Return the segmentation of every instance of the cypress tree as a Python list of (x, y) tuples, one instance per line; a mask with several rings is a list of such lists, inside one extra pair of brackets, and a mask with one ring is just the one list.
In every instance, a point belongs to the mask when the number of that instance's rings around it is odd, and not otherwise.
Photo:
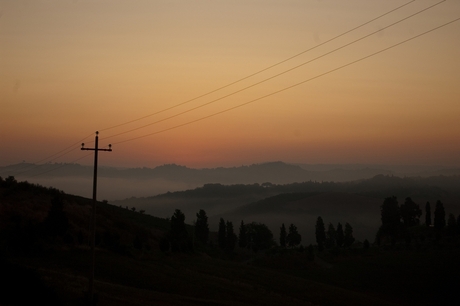
[(280, 246), (284, 248), (286, 247), (286, 235), (287, 237), (286, 229), (284, 223), (283, 223), (280, 229)]
[(223, 218), (220, 218), (218, 234), (218, 244), (220, 248), (224, 249), (226, 244), (226, 226), (225, 222)]
[(232, 252), (234, 249), (236, 245), (237, 239), (237, 237), (234, 232), (233, 223), (229, 221), (227, 221), (226, 224), (226, 235), (225, 248), (227, 252)]
[(246, 226), (245, 226), (243, 221), (241, 221), (241, 226), (240, 224), (238, 240), (239, 247), (244, 248), (248, 247), (247, 246), (247, 230)]
[(453, 236), (454, 235), (456, 234), (457, 226), (456, 218), (455, 218), (454, 214), (450, 213), (447, 222), (447, 230), (448, 234)]
[(192, 248), (190, 246), (191, 241), (188, 235), (185, 224), (185, 215), (178, 209), (176, 209), (170, 221), (171, 228), (169, 234), (171, 245), (172, 251), (186, 251)]
[(318, 246), (318, 250), (321, 251), (324, 249), (324, 245), (326, 240), (325, 228), (323, 220), (322, 220), (321, 216), (319, 216), (316, 223), (315, 230), (316, 241)]
[(431, 218), (431, 207), (429, 202), (427, 202), (425, 208), (425, 223), (427, 227), (430, 227), (432, 223)]
[(456, 221), (457, 227), (456, 234), (459, 235), (460, 235), (460, 216), (459, 214)]
[(208, 218), (205, 211), (202, 208), (196, 215), (197, 219), (195, 223), (195, 233), (196, 237), (201, 243), (206, 244), (208, 240), (209, 235), (209, 231)]
[(336, 231), (332, 223), (329, 223), (328, 230), (326, 234), (326, 242), (325, 244), (326, 248), (333, 248), (336, 244)]
[(344, 246), (347, 247), (351, 246), (354, 243), (355, 239), (353, 236), (353, 229), (349, 223), (347, 223), (345, 224), (344, 239)]
[(445, 216), (445, 212), (444, 207), (442, 202), (438, 200), (436, 204), (435, 210), (434, 213), (434, 227), (437, 229), (442, 229), (445, 227), (446, 223)]
[(400, 221), (401, 217), (400, 210), (397, 199), (394, 195), (393, 197), (389, 197), (385, 198), (384, 202), (381, 207), (381, 217), (382, 225), (380, 229), (379, 228), (379, 233), (390, 236), (392, 245), (396, 244), (396, 239), (400, 231)]
[(338, 223), (336, 233), (336, 242), (338, 247), (342, 247), (344, 242), (344, 235), (343, 228), (341, 223)]
[(286, 237), (286, 242), (289, 247), (294, 247), (300, 244), (301, 240), (301, 236), (298, 232), (297, 227), (293, 224), (291, 224), (289, 228), (289, 232), (287, 236)]

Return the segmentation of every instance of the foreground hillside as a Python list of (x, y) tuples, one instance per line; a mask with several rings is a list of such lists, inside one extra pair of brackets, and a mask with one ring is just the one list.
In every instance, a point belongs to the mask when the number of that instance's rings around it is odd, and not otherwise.
[[(389, 248), (384, 246), (365, 249), (360, 245), (338, 252), (315, 252), (313, 259), (304, 249), (281, 250), (277, 248), (259, 252), (237, 249), (230, 255), (211, 245), (205, 246), (195, 245), (194, 250), (187, 253), (160, 252), (159, 243), (169, 229), (170, 221), (100, 202), (97, 209), (96, 287), (97, 305), (334, 305), (449, 305), (460, 283), (458, 272), (460, 268), (458, 242), (446, 239), (435, 245), (427, 243), (418, 246)], [(85, 298), (90, 257), (88, 243), (90, 200), (65, 194), (57, 190), (16, 182), (12, 178), (0, 181), (0, 253), (4, 290), (0, 298), (0, 305), (44, 304), (51, 305), (87, 305)], [(56, 212), (57, 203), (63, 203), (61, 214)], [(68, 220), (67, 224), (53, 219), (58, 214), (58, 220)]]

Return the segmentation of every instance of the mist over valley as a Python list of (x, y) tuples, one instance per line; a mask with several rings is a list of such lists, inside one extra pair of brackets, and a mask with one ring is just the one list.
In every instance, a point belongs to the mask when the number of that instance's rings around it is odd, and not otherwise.
[[(98, 171), (98, 199), (123, 208), (134, 209), (161, 218), (170, 218), (175, 209), (179, 209), (185, 214), (187, 224), (193, 224), (197, 211), (204, 209), (209, 217), (211, 229), (217, 229), (220, 218), (231, 221), (236, 225), (243, 221), (265, 223), (276, 235), (282, 223), (288, 226), (292, 223), (298, 227), (304, 244), (314, 243), (314, 228), (317, 216), (322, 216), (327, 224), (350, 223), (358, 240), (373, 240), (380, 224), (380, 207), (384, 198), (395, 195), (401, 203), (409, 196), (422, 207), (428, 201), (434, 203), (440, 199), (454, 213), (460, 213), (460, 169), (435, 166), (329, 165), (296, 165), (279, 162), (272, 162), (239, 167), (194, 169), (173, 164), (149, 168), (120, 168), (101, 166)], [(68, 193), (91, 198), (93, 167), (76, 164), (49, 164), (37, 165), (24, 163), (0, 168), (0, 176), (5, 177), (16, 174), (15, 178), (63, 190)]]

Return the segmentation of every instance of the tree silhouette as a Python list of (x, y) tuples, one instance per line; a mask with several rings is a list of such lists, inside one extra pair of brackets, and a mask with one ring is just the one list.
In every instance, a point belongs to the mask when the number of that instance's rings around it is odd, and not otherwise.
[(355, 239), (353, 236), (353, 229), (349, 223), (347, 223), (345, 224), (344, 239), (344, 246), (347, 247), (351, 246), (354, 243)]
[(218, 244), (220, 248), (224, 249), (226, 244), (226, 227), (225, 220), (222, 218), (220, 218), (218, 233)]
[(269, 228), (265, 224), (253, 222), (246, 225), (248, 242), (248, 247), (254, 251), (256, 251), (270, 248), (274, 243), (273, 239), (273, 235)]
[(460, 235), (460, 215), (458, 215), (457, 218), (456, 222), (457, 226), (456, 234), (459, 235)]
[(316, 241), (318, 246), (318, 250), (321, 251), (324, 249), (324, 245), (326, 240), (325, 228), (324, 223), (321, 217), (319, 216), (316, 223), (315, 230)]
[(186, 229), (185, 222), (185, 215), (178, 209), (176, 209), (170, 221), (171, 229), (170, 227), (169, 237), (172, 251), (177, 252), (181, 252), (186, 251), (191, 249), (191, 242)]
[(445, 227), (446, 223), (445, 216), (445, 212), (444, 207), (442, 202), (438, 200), (436, 204), (435, 210), (434, 213), (434, 227), (437, 229), (442, 229)]
[(429, 202), (427, 202), (425, 206), (425, 223), (427, 227), (430, 227), (432, 223), (431, 220), (431, 207)]
[(197, 240), (204, 244), (206, 244), (208, 240), (209, 235), (209, 231), (208, 218), (206, 212), (202, 209), (200, 209), (200, 210), (196, 215), (197, 218), (195, 224), (195, 233)]
[(286, 235), (287, 237), (286, 229), (284, 223), (283, 223), (280, 229), (280, 246), (284, 248), (286, 247)]
[(291, 224), (289, 228), (289, 232), (287, 236), (286, 237), (286, 242), (289, 247), (294, 247), (299, 245), (301, 241), (301, 236), (298, 232), (297, 227), (293, 224)]
[(450, 213), (448, 217), (447, 224), (447, 231), (449, 235), (455, 235), (457, 230), (456, 218), (455, 218), (454, 214)]
[(238, 239), (238, 243), (239, 247), (244, 248), (248, 247), (247, 246), (247, 236), (246, 227), (244, 224), (243, 220), (242, 220), (240, 225)]
[(404, 225), (407, 227), (411, 227), (419, 224), (419, 217), (421, 216), (422, 212), (419, 207), (419, 205), (412, 201), (413, 200), (409, 197), (405, 198), (405, 203), (401, 205), (400, 209), (400, 213), (403, 220)]
[(338, 223), (336, 233), (336, 243), (338, 247), (342, 247), (344, 243), (344, 233), (343, 228), (341, 223)]
[(237, 238), (236, 234), (234, 232), (233, 223), (229, 221), (227, 221), (226, 224), (226, 233), (225, 250), (228, 252), (232, 252), (236, 246)]
[(389, 197), (385, 198), (384, 202), (381, 207), (381, 217), (382, 225), (380, 229), (380, 232), (389, 236), (393, 245), (396, 243), (396, 238), (399, 233), (400, 227), (400, 217), (401, 219), (400, 211), (397, 199), (394, 195), (393, 197)]
[(326, 248), (333, 248), (336, 244), (336, 235), (337, 237), (336, 231), (332, 223), (329, 223), (328, 230), (326, 234), (326, 238), (325, 245)]
[(9, 176), (4, 180), (3, 185), (4, 187), (9, 188), (17, 184), (17, 182), (14, 176)]
[(363, 248), (365, 249), (369, 249), (370, 248), (370, 244), (368, 240), (366, 238), (363, 243)]

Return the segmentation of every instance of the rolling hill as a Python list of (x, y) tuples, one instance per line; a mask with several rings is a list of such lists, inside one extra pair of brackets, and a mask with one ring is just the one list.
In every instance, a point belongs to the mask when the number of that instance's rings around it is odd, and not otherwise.
[[(190, 253), (160, 252), (159, 242), (169, 228), (168, 220), (101, 202), (97, 205), (96, 266), (95, 285), (97, 305), (414, 305), (448, 305), (456, 295), (456, 289), (460, 284), (457, 272), (460, 268), (458, 259), (460, 255), (456, 240), (445, 240), (433, 245), (429, 240), (422, 245), (410, 247), (399, 245), (393, 250), (384, 246), (365, 250), (359, 245), (339, 251), (316, 252), (313, 262), (302, 249), (282, 250), (275, 248), (260, 253), (239, 249), (230, 255), (212, 245), (198, 246)], [(47, 305), (89, 305), (86, 296), (90, 258), (88, 243), (89, 216), (92, 200), (68, 194), (58, 190), (8, 179), (0, 181), (0, 266), (2, 270), (3, 290), (0, 300), (1, 305), (23, 305), (32, 303)], [(234, 208), (230, 213), (253, 215), (262, 212), (275, 215), (285, 210), (310, 214), (320, 214), (325, 205), (334, 210), (350, 207), (350, 214), (372, 213), (373, 209), (369, 197), (349, 193), (345, 191), (284, 193)], [(52, 206), (62, 202), (62, 212), (57, 223), (51, 222)], [(211, 186), (207, 188), (185, 192), (191, 198), (196, 191), (202, 197), (212, 190), (216, 197), (216, 189)], [(253, 192), (252, 184), (238, 189)], [(63, 219), (68, 220), (67, 226), (61, 227)], [(178, 196), (171, 194), (164, 197)]]

